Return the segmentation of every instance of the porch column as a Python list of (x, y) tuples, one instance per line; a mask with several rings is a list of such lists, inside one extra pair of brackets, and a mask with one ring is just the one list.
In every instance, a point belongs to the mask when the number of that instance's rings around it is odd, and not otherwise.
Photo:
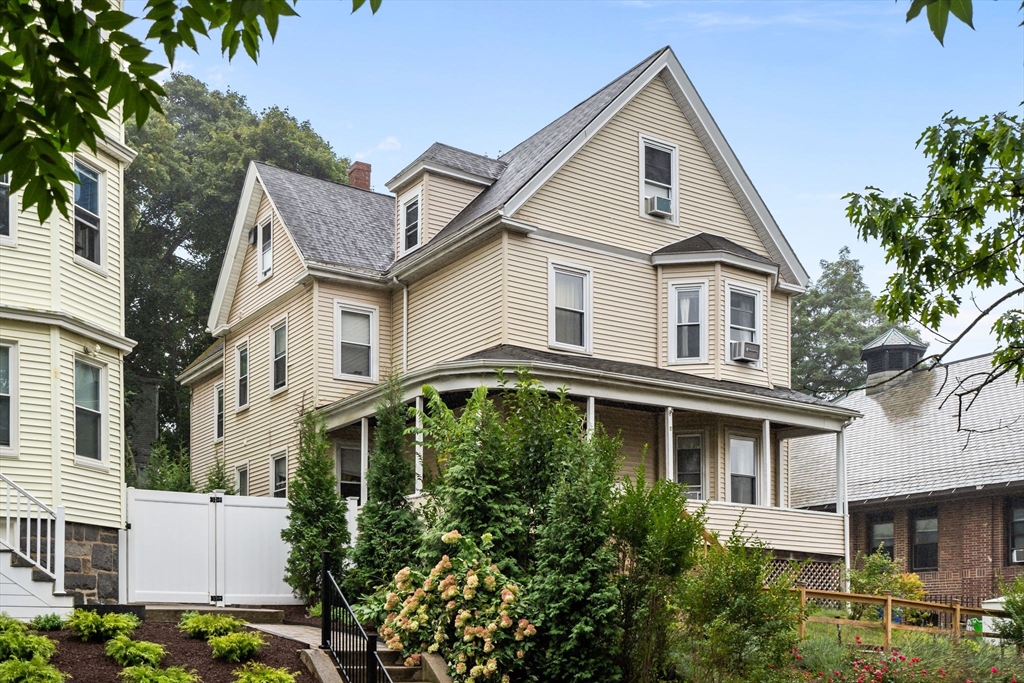
[(587, 398), (586, 411), (586, 436), (589, 441), (592, 437), (594, 432), (596, 420), (595, 413), (595, 398), (592, 396)]
[(767, 418), (762, 421), (762, 435), (761, 439), (764, 480), (761, 486), (762, 504), (766, 507), (771, 507), (772, 481), (771, 454), (771, 443), (770, 422)]
[(422, 435), (418, 430), (422, 429), (422, 413), (424, 408), (423, 397), (418, 395), (415, 400), (416, 413), (415, 420), (415, 426), (417, 430), (415, 438), (415, 473), (414, 492), (418, 494), (422, 491), (423, 469), (423, 444)]
[(361, 503), (365, 505), (368, 500), (367, 478), (368, 468), (368, 459), (369, 455), (368, 450), (369, 436), (368, 417), (363, 417), (360, 421), (360, 499)]
[(675, 470), (675, 455), (673, 446), (674, 442), (673, 408), (667, 407), (665, 411), (665, 478), (671, 481), (676, 481)]
[[(844, 554), (845, 567), (850, 568), (850, 536), (847, 491), (847, 479), (845, 445), (845, 424), (836, 434), (836, 472), (837, 492), (836, 513), (843, 516)], [(842, 588), (846, 590), (845, 577), (842, 581)]]

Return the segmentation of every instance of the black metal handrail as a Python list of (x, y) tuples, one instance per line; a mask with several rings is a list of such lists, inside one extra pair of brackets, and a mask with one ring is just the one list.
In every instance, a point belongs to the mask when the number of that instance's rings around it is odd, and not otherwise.
[(328, 651), (347, 683), (393, 683), (377, 652), (377, 634), (366, 634), (329, 569), (329, 554), (325, 552), (322, 557), (321, 596), (321, 647)]

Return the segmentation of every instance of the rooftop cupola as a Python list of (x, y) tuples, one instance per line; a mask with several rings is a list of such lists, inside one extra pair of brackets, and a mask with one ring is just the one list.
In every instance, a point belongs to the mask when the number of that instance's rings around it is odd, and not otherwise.
[(924, 344), (894, 328), (892, 328), (870, 342), (862, 349), (861, 360), (866, 362), (868, 372), (866, 385), (868, 395), (882, 391), (885, 387), (884, 382), (917, 363), (922, 357), (927, 348)]

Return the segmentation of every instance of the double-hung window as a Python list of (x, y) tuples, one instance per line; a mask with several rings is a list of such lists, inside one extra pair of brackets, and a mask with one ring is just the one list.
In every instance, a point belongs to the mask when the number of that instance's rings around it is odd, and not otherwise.
[(1007, 523), (1009, 547), (1010, 552), (1009, 561), (1015, 564), (1024, 564), (1024, 497), (1009, 500), (1007, 504)]
[(273, 392), (283, 389), (287, 384), (287, 320), (271, 327), (271, 388)]
[(239, 410), (248, 406), (249, 386), (249, 356), (247, 342), (236, 346), (236, 366), (237, 370), (236, 403), (236, 408)]
[(552, 264), (550, 275), (549, 345), (555, 348), (578, 351), (591, 352), (591, 274), (589, 269)]
[(75, 412), (75, 454), (80, 457), (100, 461), (102, 456), (103, 418), (102, 391), (102, 368), (91, 363), (76, 359), (74, 380)]
[(75, 171), (79, 181), (74, 190), (75, 210), (75, 255), (97, 265), (101, 264), (101, 229), (100, 206), (100, 173), (76, 160)]
[(287, 465), (287, 454), (272, 458), (271, 485), (272, 497), (281, 498), (287, 497), (287, 484), (288, 480)]
[(221, 383), (214, 386), (215, 433), (214, 436), (216, 442), (222, 440), (224, 436), (224, 385)]
[(676, 168), (677, 151), (675, 146), (641, 136), (642, 171), (641, 184), (642, 215), (654, 217), (665, 220), (674, 220), (676, 209), (676, 189), (677, 185)]
[(361, 451), (360, 446), (338, 443), (336, 447), (336, 454), (340, 497), (361, 499), (362, 478), (361, 467)]
[(259, 266), (260, 280), (270, 276), (272, 272), (273, 250), (273, 240), (272, 221), (268, 219), (259, 226)]
[(249, 495), (248, 491), (249, 487), (248, 480), (248, 465), (246, 464), (237, 468), (235, 472), (235, 479), (237, 495), (244, 496)]
[(13, 232), (11, 204), (10, 189), (10, 175), (5, 173), (0, 175), (0, 238), (11, 237)]
[(14, 448), (15, 431), (17, 427), (14, 405), (16, 376), (16, 353), (14, 345), (0, 344), (0, 450)]
[(669, 317), (670, 363), (686, 363), (707, 362), (707, 301), (706, 297), (707, 287), (706, 283), (672, 283), (670, 287)]
[(729, 436), (730, 486), (731, 502), (754, 505), (757, 497), (757, 439), (752, 437), (738, 436)]
[(677, 482), (686, 485), (686, 495), (689, 500), (705, 500), (704, 482), (703, 437), (699, 434), (682, 434), (677, 437), (676, 459), (677, 467)]
[(741, 342), (746, 342), (761, 345), (760, 294), (755, 290), (749, 290), (727, 285), (727, 318), (729, 347), (727, 358), (731, 358), (733, 354), (733, 346)]
[(409, 251), (419, 245), (420, 241), (420, 207), (419, 196), (405, 203), (402, 208), (403, 220), (403, 237), (404, 251)]
[(363, 379), (373, 379), (375, 375), (374, 368), (374, 346), (376, 311), (372, 309), (354, 306), (338, 302), (336, 312), (337, 336), (337, 355), (336, 372), (339, 377), (355, 377)]
[(938, 569), (939, 559), (938, 551), (939, 533), (937, 507), (933, 507), (914, 511), (911, 516), (912, 524), (912, 571)]
[(881, 513), (868, 516), (868, 550), (870, 554), (880, 550), (891, 559), (894, 558), (894, 523), (892, 513)]

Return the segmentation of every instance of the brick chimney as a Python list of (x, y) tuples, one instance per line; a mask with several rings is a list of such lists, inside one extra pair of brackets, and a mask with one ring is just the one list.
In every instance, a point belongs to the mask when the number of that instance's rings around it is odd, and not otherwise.
[(371, 179), (371, 165), (361, 161), (356, 161), (349, 167), (348, 174), (349, 184), (354, 187), (369, 190)]

